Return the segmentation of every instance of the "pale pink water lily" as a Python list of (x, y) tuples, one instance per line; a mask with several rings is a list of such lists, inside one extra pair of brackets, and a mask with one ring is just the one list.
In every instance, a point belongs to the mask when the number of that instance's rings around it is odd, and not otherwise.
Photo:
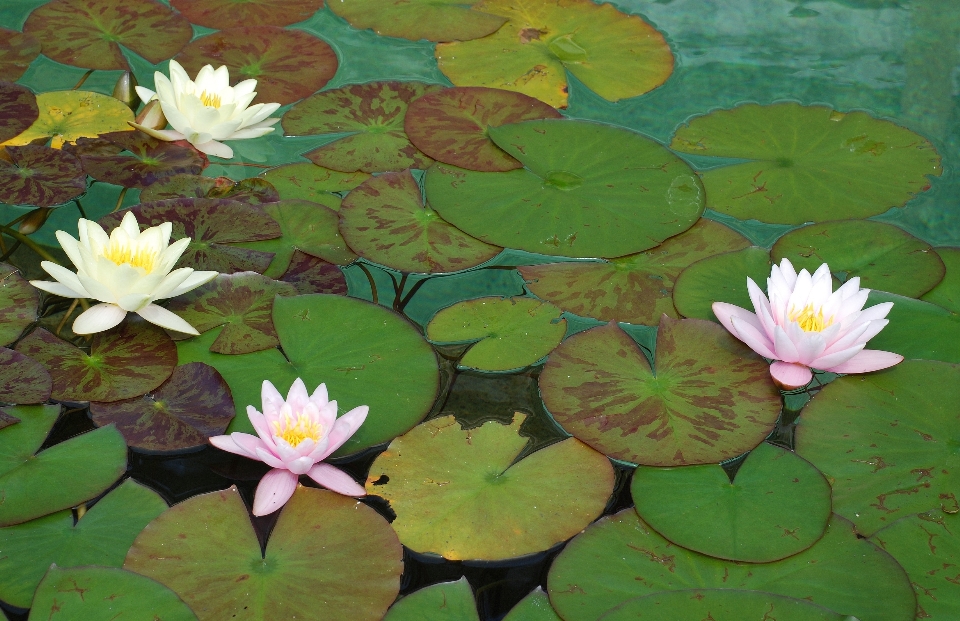
[(368, 406), (358, 406), (337, 419), (337, 401), (329, 401), (325, 384), (320, 384), (310, 396), (305, 385), (299, 377), (291, 387), (285, 400), (270, 381), (264, 381), (262, 387), (262, 413), (252, 406), (247, 406), (247, 414), (258, 436), (239, 432), (209, 438), (211, 444), (223, 450), (266, 463), (274, 469), (264, 476), (256, 489), (252, 513), (258, 516), (270, 514), (287, 502), (297, 488), (299, 475), (304, 474), (328, 489), (347, 496), (364, 496), (365, 489), (344, 472), (328, 464), (319, 463), (343, 445), (361, 426), (368, 413)]
[(768, 298), (751, 278), (746, 281), (755, 313), (731, 304), (716, 301), (712, 306), (714, 313), (726, 329), (760, 355), (774, 360), (770, 372), (775, 382), (784, 389), (794, 389), (807, 385), (812, 379), (812, 369), (844, 374), (869, 372), (893, 366), (903, 360), (903, 356), (890, 352), (865, 349), (865, 344), (888, 324), (886, 317), (894, 303), (882, 303), (863, 310), (870, 289), (859, 289), (860, 277), (853, 277), (833, 292), (831, 273), (827, 264), (822, 264), (812, 276), (805, 268), (798, 274), (788, 259), (784, 258), (779, 266), (774, 265), (767, 283)]

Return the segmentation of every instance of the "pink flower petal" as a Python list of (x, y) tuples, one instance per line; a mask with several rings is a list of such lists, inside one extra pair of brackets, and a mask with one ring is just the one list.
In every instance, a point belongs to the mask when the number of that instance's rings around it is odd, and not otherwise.
[(756, 315), (745, 309), (738, 306), (722, 302), (713, 302), (712, 309), (715, 315), (723, 326), (735, 336), (738, 336), (736, 331), (733, 327), (731, 321), (731, 317), (736, 317), (741, 320), (752, 325), (759, 330), (763, 329)]
[(825, 370), (841, 364), (851, 359), (864, 348), (865, 343), (858, 343), (846, 349), (822, 356), (810, 363), (812, 367)]
[(233, 435), (250, 435), (248, 434), (240, 434), (236, 434), (213, 436), (208, 438), (210, 444), (224, 451), (250, 458), (262, 461), (258, 455), (254, 452), (249, 452), (237, 443)]
[(286, 469), (285, 463), (281, 460), (270, 451), (263, 449), (257, 449), (256, 453), (259, 459), (273, 468), (282, 469)]
[(329, 400), (328, 393), (325, 383), (321, 383), (314, 391), (312, 395), (310, 395), (310, 401), (317, 405), (318, 409), (322, 409), (324, 405), (326, 405)]
[(736, 317), (732, 317), (731, 322), (735, 330), (734, 334), (749, 347), (755, 352), (767, 358), (778, 358), (774, 352), (772, 343), (758, 330), (748, 323), (739, 321)]
[(770, 373), (775, 383), (783, 390), (793, 390), (807, 385), (811, 380), (813, 375), (809, 367), (800, 364), (777, 361), (770, 366)]
[(343, 495), (355, 497), (364, 496), (366, 493), (364, 487), (360, 485), (344, 472), (328, 464), (321, 463), (314, 466), (306, 475), (326, 488)]
[(795, 340), (796, 345), (798, 352), (798, 357), (797, 362), (807, 365), (823, 353), (826, 348), (826, 344), (820, 333), (816, 332), (803, 333), (801, 338)]
[(230, 435), (236, 445), (246, 452), (246, 456), (255, 459), (259, 459), (257, 452), (258, 448), (270, 452), (269, 447), (265, 444), (261, 438), (250, 434), (235, 432)]
[(261, 480), (256, 489), (252, 513), (256, 516), (263, 516), (274, 512), (284, 505), (294, 493), (298, 484), (298, 476), (286, 470), (280, 469), (274, 469), (267, 473)]
[(869, 322), (868, 324), (860, 325), (848, 330), (839, 338), (830, 345), (821, 355), (829, 355), (849, 348), (859, 343), (865, 343), (866, 339), (860, 338), (870, 326)]
[(774, 346), (775, 356), (772, 357), (785, 362), (798, 362), (799, 354), (797, 347), (789, 337), (787, 333), (781, 326), (776, 326), (774, 338)]
[(286, 467), (292, 472), (298, 475), (307, 473), (312, 468), (316, 461), (307, 457), (299, 457), (288, 462), (287, 461)]
[(368, 406), (363, 405), (356, 407), (337, 419), (328, 437), (328, 445), (325, 454), (319, 459), (324, 459), (343, 445), (357, 430), (362, 424), (367, 416), (369, 410)]
[(901, 355), (889, 352), (878, 350), (868, 350), (864, 349), (845, 362), (837, 365), (825, 370), (835, 373), (864, 373), (878, 370), (890, 367), (896, 365), (904, 359)]
[(758, 311), (764, 301), (768, 301), (767, 298), (757, 284), (752, 279), (748, 277), (747, 282), (748, 293), (755, 310)]
[(264, 416), (276, 415), (284, 403), (284, 398), (270, 381), (264, 380), (261, 390), (261, 397)]
[(303, 411), (309, 401), (309, 395), (303, 381), (298, 377), (292, 384), (287, 396), (286, 402), (291, 408), (294, 413)]
[(247, 414), (250, 421), (256, 432), (264, 442), (271, 452), (275, 452), (276, 446), (273, 438), (272, 431), (269, 426), (264, 415), (258, 411), (252, 406), (247, 406)]

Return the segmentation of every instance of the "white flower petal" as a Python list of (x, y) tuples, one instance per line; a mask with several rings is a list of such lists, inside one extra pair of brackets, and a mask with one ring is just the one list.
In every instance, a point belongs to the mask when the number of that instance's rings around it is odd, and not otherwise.
[(75, 273), (55, 263), (48, 261), (41, 261), (41, 267), (61, 284), (77, 294), (69, 297), (92, 297), (82, 284)]
[(162, 298), (156, 299), (164, 299), (177, 296), (190, 291), (214, 279), (218, 274), (218, 272), (212, 271), (194, 271), (188, 278), (171, 292), (167, 294)]
[(30, 284), (37, 288), (52, 294), (67, 298), (87, 298), (91, 297), (85, 292), (82, 294), (59, 282), (42, 281), (30, 280)]
[(174, 313), (166, 309), (155, 304), (149, 304), (135, 312), (143, 318), (153, 324), (178, 332), (195, 335), (200, 334), (191, 325)]
[(233, 156), (233, 148), (216, 141), (211, 140), (207, 142), (194, 145), (197, 149), (206, 154), (226, 159), (231, 159)]
[(110, 329), (121, 323), (128, 312), (113, 304), (102, 303), (91, 307), (79, 315), (74, 322), (72, 328), (73, 332), (79, 335), (96, 333)]
[(142, 102), (145, 104), (152, 100), (156, 96), (156, 92), (141, 86), (135, 86), (135, 90)]

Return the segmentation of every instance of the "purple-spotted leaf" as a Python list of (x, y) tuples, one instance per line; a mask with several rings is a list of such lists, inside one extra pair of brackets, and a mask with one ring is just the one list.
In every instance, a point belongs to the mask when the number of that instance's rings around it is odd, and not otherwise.
[(235, 413), (233, 400), (226, 382), (215, 368), (199, 362), (193, 362), (175, 368), (171, 376), (156, 390), (137, 398), (108, 403), (90, 402), (90, 412), (93, 420), (99, 427), (114, 423), (130, 447), (149, 451), (176, 451), (205, 446), (209, 437), (223, 434)]
[(128, 69), (129, 65), (121, 50), (121, 45), (135, 52), (155, 65), (173, 56), (189, 42), (193, 33), (188, 20), (165, 5), (153, 0), (54, 0), (35, 9), (26, 20), (24, 30), (43, 42), (43, 54), (64, 64), (85, 68), (107, 70)]
[(134, 115), (130, 108), (115, 98), (95, 92), (74, 90), (40, 93), (36, 98), (39, 115), (36, 121), (24, 131), (8, 141), (6, 145), (28, 145), (45, 138), (51, 138), (51, 147), (58, 149), (68, 142), (72, 143), (83, 137), (95, 138), (104, 133), (120, 131), (134, 131), (127, 122), (134, 121)]
[(435, 160), (470, 170), (494, 172), (523, 168), (522, 163), (498, 147), (487, 135), (487, 128), (529, 120), (562, 117), (555, 109), (539, 100), (517, 92), (483, 87), (457, 87), (428, 94), (411, 103), (405, 119), (405, 130), (412, 143), (423, 152)]
[[(30, 89), (15, 83), (0, 81), (0, 144), (16, 136), (24, 131), (37, 120), (39, 113), (36, 97)], [(0, 29), (0, 41), (5, 35), (3, 29)]]
[(51, 377), (45, 367), (35, 360), (14, 350), (0, 347), (0, 402), (20, 404), (33, 404), (45, 402), (50, 398), (52, 383)]
[(371, 28), (379, 35), (405, 38), (415, 41), (422, 39), (441, 41), (470, 40), (488, 35), (496, 31), (507, 19), (472, 7), (478, 0), (445, 0), (438, 2), (433, 0), (338, 0), (328, 5), (332, 11), (359, 29)]
[(279, 201), (280, 195), (268, 181), (258, 178), (248, 178), (236, 182), (226, 177), (213, 178), (190, 174), (177, 174), (157, 181), (141, 191), (140, 199), (143, 203), (176, 198), (219, 198), (257, 205)]
[(757, 446), (772, 431), (781, 410), (780, 394), (769, 378), (768, 364), (720, 326), (704, 320), (675, 320), (662, 316), (658, 332), (653, 370), (637, 344), (614, 322), (571, 336), (552, 353), (538, 381), (543, 401), (556, 420), (568, 432), (612, 458), (645, 465), (668, 466), (715, 463), (741, 454)]
[(443, 87), (415, 82), (374, 82), (365, 84), (356, 84), (315, 94), (292, 108), (283, 116), (282, 127), (286, 135), (318, 135), (347, 132), (354, 134), (329, 143), (304, 155), (315, 164), (343, 172), (363, 171), (368, 173), (400, 170), (408, 168), (426, 168), (433, 161), (411, 143), (404, 130), (404, 118), (410, 102), (424, 95), (438, 90)]
[(370, 177), (368, 173), (358, 171), (346, 173), (325, 168), (309, 162), (289, 164), (272, 169), (263, 174), (263, 178), (273, 184), (282, 199), (301, 199), (319, 203), (338, 212), (340, 204), (340, 194), (350, 191)]
[(479, 265), (499, 253), (502, 249), (471, 237), (443, 220), (433, 209), (423, 204), (420, 187), (408, 169), (403, 172), (390, 172), (369, 179), (347, 195), (340, 208), (340, 230), (350, 247), (367, 259), (404, 272), (432, 273), (457, 271)]
[(272, 319), (273, 300), (278, 295), (292, 296), (297, 294), (295, 287), (290, 284), (276, 281), (254, 272), (245, 272), (232, 274), (220, 274), (212, 281), (172, 300), (168, 306), (201, 333), (222, 325), (223, 329), (209, 350), (223, 354), (242, 354), (276, 347), (279, 343)]
[(193, 24), (221, 30), (235, 27), (269, 25), (282, 27), (308, 19), (325, 4), (322, 0), (298, 0), (294, 2), (287, 0), (171, 0), (171, 5), (179, 11)]
[[(281, 233), (279, 226), (262, 208), (230, 200), (201, 198), (180, 198), (140, 204), (131, 208), (142, 228), (159, 225), (164, 222), (173, 222), (172, 240), (177, 240), (184, 237), (191, 237), (191, 242), (178, 262), (176, 267), (190, 267), (200, 270), (211, 270), (223, 273), (250, 271), (263, 272), (269, 265), (273, 257), (272, 253), (237, 247), (230, 244), (242, 242), (257, 241), (279, 237)], [(109, 214), (100, 219), (99, 223), (109, 232), (118, 226), (126, 211)]]
[(21, 422), (21, 419), (8, 413), (4, 410), (0, 409), (0, 430), (15, 424)]
[(286, 272), (281, 276), (280, 281), (291, 283), (300, 295), (318, 293), (346, 295), (348, 290), (346, 279), (341, 269), (337, 266), (302, 252), (295, 251)]
[(86, 189), (86, 175), (76, 157), (59, 150), (39, 145), (7, 146), (6, 151), (12, 162), (0, 158), (0, 202), (11, 204), (48, 207), (64, 203), (82, 194)]
[(5, 263), (0, 263), (0, 345), (6, 345), (18, 339), (25, 328), (36, 321), (39, 303), (39, 291), (23, 278), (17, 268)]
[(162, 329), (142, 321), (133, 321), (129, 319), (119, 326), (108, 331), (95, 334), (92, 339), (89, 354), (40, 327), (18, 343), (16, 350), (42, 363), (49, 371), (53, 381), (52, 398), (59, 401), (85, 402), (90, 401), (116, 401), (142, 395), (156, 388), (170, 376), (177, 363), (176, 345)]
[(234, 83), (253, 78), (257, 80), (258, 102), (292, 103), (310, 95), (324, 86), (336, 73), (338, 62), (336, 54), (326, 42), (304, 31), (273, 26), (249, 26), (224, 30), (193, 40), (176, 58), (190, 75), (195, 75), (204, 64), (227, 65)]
[(96, 180), (126, 187), (142, 188), (174, 175), (185, 174), (199, 174), (203, 169), (204, 159), (193, 149), (158, 140), (140, 132), (114, 132), (100, 137), (125, 150), (128, 154), (109, 155), (85, 154), (80, 156), (84, 171)]
[(19, 79), (41, 52), (41, 44), (36, 38), (28, 34), (0, 27), (0, 80), (14, 81)]

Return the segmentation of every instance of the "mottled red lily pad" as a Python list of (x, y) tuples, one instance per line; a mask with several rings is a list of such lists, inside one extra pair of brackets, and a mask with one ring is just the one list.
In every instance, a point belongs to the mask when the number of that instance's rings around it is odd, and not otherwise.
[(424, 169), (433, 161), (411, 143), (404, 130), (404, 119), (410, 102), (424, 95), (438, 90), (443, 87), (415, 82), (372, 82), (365, 84), (356, 84), (315, 94), (292, 108), (283, 116), (282, 126), (286, 135), (318, 135), (349, 132), (353, 134), (303, 154), (317, 165), (344, 172), (381, 172), (415, 168)]
[(26, 20), (23, 30), (43, 42), (43, 54), (63, 64), (91, 69), (111, 70), (130, 69), (121, 49), (121, 45), (135, 52), (153, 64), (171, 58), (189, 42), (193, 34), (191, 26), (185, 18), (162, 3), (151, 0), (54, 0), (35, 9)]
[(18, 80), (41, 52), (41, 44), (36, 38), (26, 33), (0, 28), (0, 79), (12, 81)]
[(39, 292), (20, 275), (18, 268), (5, 263), (0, 263), (0, 344), (5, 345), (17, 340), (25, 328), (36, 321), (39, 303)]
[(221, 198), (256, 205), (279, 201), (280, 197), (273, 185), (261, 178), (248, 178), (236, 182), (226, 177), (213, 178), (190, 174), (178, 174), (160, 180), (143, 189), (140, 195), (141, 202), (151, 202), (175, 198)]
[(90, 401), (116, 401), (142, 395), (156, 388), (169, 377), (177, 363), (177, 352), (175, 344), (163, 330), (145, 322), (126, 320), (116, 328), (95, 334), (92, 339), (89, 354), (40, 327), (18, 343), (16, 350), (42, 363), (49, 371), (53, 381), (52, 398), (59, 401), (85, 402)]
[(227, 65), (234, 83), (249, 79), (256, 79), (258, 96), (255, 102), (275, 102), (289, 104), (312, 94), (324, 86), (336, 73), (338, 62), (336, 54), (326, 42), (304, 31), (273, 26), (249, 26), (224, 30), (193, 40), (176, 58), (190, 75), (195, 75), (204, 64)]
[(298, 0), (294, 2), (287, 0), (171, 0), (171, 5), (183, 14), (191, 23), (219, 30), (244, 26), (254, 26), (269, 25), (282, 27), (308, 19), (325, 4), (322, 0)]
[(223, 434), (235, 413), (233, 400), (226, 382), (216, 369), (199, 361), (176, 367), (167, 381), (154, 391), (137, 398), (108, 403), (90, 402), (91, 418), (99, 427), (114, 423), (130, 447), (149, 451), (178, 451), (204, 446), (210, 436)]
[(327, 262), (298, 250), (293, 253), (289, 266), (279, 280), (292, 284), (300, 295), (319, 293), (346, 295), (348, 290), (346, 279), (341, 269), (336, 265)]
[(15, 424), (21, 422), (21, 419), (8, 413), (0, 408), (0, 430)]
[(201, 332), (223, 325), (223, 329), (210, 347), (211, 351), (224, 354), (242, 354), (276, 347), (279, 343), (272, 319), (273, 300), (278, 295), (296, 295), (295, 287), (290, 284), (276, 281), (254, 272), (220, 274), (212, 281), (171, 301), (168, 307)]
[[(36, 121), (39, 116), (39, 109), (36, 101), (36, 97), (30, 89), (15, 83), (0, 81), (0, 143), (20, 134)], [(0, 28), (0, 41), (6, 35)]]
[(72, 155), (49, 147), (37, 145), (7, 146), (6, 151), (12, 162), (0, 159), (0, 202), (11, 204), (49, 207), (67, 202), (83, 193), (86, 189), (86, 176), (78, 159)]
[[(279, 237), (281, 232), (275, 220), (259, 207), (225, 199), (182, 198), (145, 203), (131, 208), (142, 228), (169, 222), (173, 224), (172, 240), (177, 240), (184, 237), (191, 237), (191, 242), (178, 262), (177, 267), (190, 267), (200, 270), (212, 270), (224, 273), (248, 271), (264, 272), (273, 258), (273, 253), (237, 247), (229, 244), (241, 242), (257, 241)], [(126, 211), (109, 214), (98, 221), (108, 231), (118, 226)]]
[(367, 173), (357, 171), (345, 173), (328, 169), (309, 162), (300, 162), (285, 165), (272, 169), (263, 174), (263, 178), (273, 184), (282, 199), (296, 199), (307, 200), (327, 206), (335, 211), (339, 210), (341, 193), (349, 192), (371, 176)]
[(411, 142), (424, 153), (441, 162), (472, 170), (489, 172), (513, 170), (524, 167), (522, 163), (498, 147), (487, 135), (487, 128), (529, 120), (552, 118), (561, 118), (561, 114), (546, 103), (518, 92), (482, 87), (456, 87), (428, 94), (411, 103), (404, 122), (404, 128)]
[(0, 347), (0, 402), (19, 404), (33, 404), (42, 403), (50, 399), (52, 383), (51, 377), (43, 365), (31, 358), (14, 350)]
[(83, 169), (96, 180), (126, 187), (142, 188), (174, 175), (183, 174), (199, 174), (203, 169), (204, 160), (195, 150), (155, 139), (140, 132), (113, 132), (100, 138), (122, 148), (130, 154), (107, 155), (85, 154), (80, 156)]

